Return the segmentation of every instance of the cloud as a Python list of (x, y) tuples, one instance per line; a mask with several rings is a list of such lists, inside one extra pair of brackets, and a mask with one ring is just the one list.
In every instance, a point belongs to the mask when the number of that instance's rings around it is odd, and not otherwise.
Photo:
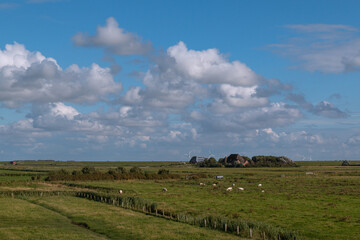
[[(93, 159), (101, 154), (119, 159), (158, 159), (160, 154), (164, 158), (177, 159), (182, 149), (196, 148), (200, 154), (203, 148), (207, 152), (214, 147), (224, 154), (242, 149), (256, 152), (260, 149), (266, 153), (279, 153), (293, 144), (297, 150), (289, 150), (293, 154), (302, 154), (302, 150), (341, 142), (331, 141), (323, 134), (304, 131), (283, 130), (304, 117), (303, 111), (307, 111), (316, 115), (329, 118), (347, 117), (346, 113), (338, 109), (331, 102), (321, 101), (316, 104), (309, 103), (302, 94), (293, 94), (291, 85), (282, 83), (279, 79), (266, 79), (238, 60), (231, 61), (217, 49), (193, 50), (181, 41), (163, 51), (153, 52), (151, 45), (141, 41), (139, 37), (120, 28), (114, 18), (109, 18), (105, 26), (98, 27), (96, 34), (91, 36), (80, 32), (73, 39), (75, 44), (86, 47), (101, 47), (109, 53), (105, 58), (110, 67), (105, 69), (96, 64), (81, 68), (75, 64), (63, 70), (55, 59), (47, 57), (38, 52), (31, 52), (23, 45), (16, 43), (6, 45), (4, 50), (0, 50), (0, 101), (3, 106), (28, 112), (25, 119), (5, 125), (0, 125), (0, 140), (5, 147), (19, 143), (23, 152), (41, 152), (53, 144), (53, 149), (71, 149), (58, 156), (74, 156), (84, 158), (84, 152)], [(149, 66), (145, 69), (136, 65), (137, 81), (132, 81), (123, 93), (120, 82), (115, 81), (113, 75), (118, 73), (122, 68), (116, 64), (114, 55), (144, 55)], [(328, 34), (335, 31), (356, 32), (344, 27), (334, 27), (327, 30), (325, 25), (301, 30), (310, 33), (322, 31)], [(87, 104), (95, 104), (101, 100), (106, 106), (87, 113), (82, 113), (82, 105)]]
[(141, 76), (145, 88), (135, 87), (129, 89), (124, 96), (118, 101), (126, 104), (143, 104), (149, 108), (153, 108), (159, 111), (181, 112), (188, 107), (206, 99), (215, 99), (216, 105), (227, 105), (230, 107), (250, 107), (263, 106), (268, 103), (268, 99), (256, 96), (257, 92), (258, 84), (262, 78), (244, 64), (237, 61), (230, 62), (222, 56), (217, 49), (210, 49), (199, 51), (188, 49), (183, 41), (168, 48), (166, 52), (153, 58), (154, 63), (146, 73)]
[(257, 136), (270, 138), (269, 139), (269, 140), (275, 143), (281, 143), (286, 145), (289, 146), (296, 144), (301, 145), (322, 145), (327, 143), (327, 142), (323, 137), (318, 134), (313, 134), (305, 131), (283, 132), (285, 131), (280, 132), (276, 132), (271, 128), (264, 128), (266, 129), (256, 130)]
[(351, 137), (347, 140), (347, 145), (354, 146), (359, 146), (360, 144), (360, 133), (359, 135), (355, 135)]
[(31, 52), (22, 45), (15, 42), (13, 45), (7, 44), (4, 51), (0, 50), (0, 102), (6, 107), (15, 108), (27, 103), (35, 102), (38, 103), (66, 101), (76, 103), (94, 103), (101, 100), (109, 94), (118, 94), (121, 90), (121, 84), (115, 82), (109, 68), (101, 68), (98, 64), (93, 64), (89, 67), (81, 68), (74, 64), (64, 70), (58, 65), (55, 59), (45, 57), (39, 52)]
[[(134, 113), (146, 110), (152, 113), (177, 114), (182, 120), (196, 127), (196, 136), (205, 130), (210, 132), (225, 131), (243, 131), (248, 128), (287, 126), (303, 116), (298, 109), (289, 106), (283, 102), (273, 103), (268, 97), (292, 90), (291, 85), (282, 84), (278, 79), (267, 80), (261, 77), (244, 64), (237, 61), (231, 62), (223, 57), (216, 48), (199, 51), (188, 49), (183, 41), (168, 48), (166, 52), (153, 58), (153, 64), (150, 68), (142, 77), (143, 88), (138, 86), (129, 88), (122, 97), (113, 103), (131, 106)], [(203, 131), (198, 131), (199, 127)]]
[(248, 67), (244, 64), (238, 61), (230, 62), (221, 55), (217, 49), (209, 49), (201, 51), (189, 50), (184, 43), (180, 41), (178, 44), (168, 48), (167, 52), (169, 56), (175, 59), (175, 65), (177, 70), (190, 78), (192, 78), (202, 83), (227, 83), (236, 86), (253, 86), (258, 83), (260, 77)]
[(348, 117), (348, 114), (335, 107), (334, 106), (332, 103), (326, 101), (322, 101), (315, 105), (315, 106), (312, 111), (314, 114), (319, 115), (330, 118), (344, 118)]
[(266, 79), (268, 80), (262, 79), (261, 83), (257, 86), (255, 95), (258, 97), (269, 97), (275, 95), (280, 95), (284, 92), (288, 92), (292, 90), (293, 89), (292, 85), (282, 83), (280, 80), (276, 79)]
[(222, 84), (218, 86), (217, 90), (219, 94), (219, 97), (215, 99), (213, 103), (211, 104), (214, 111), (220, 113), (220, 112), (225, 113), (234, 110), (234, 108), (259, 107), (265, 106), (269, 103), (269, 99), (262, 97), (256, 97), (256, 86), (250, 87), (242, 87), (234, 86), (227, 84)]
[(331, 103), (326, 101), (322, 101), (314, 105), (306, 101), (304, 96), (300, 94), (297, 94), (291, 93), (287, 95), (287, 99), (296, 103), (302, 108), (308, 111), (313, 114), (329, 118), (347, 118), (349, 115), (345, 112), (344, 112), (337, 108)]
[(271, 103), (269, 106), (246, 109), (229, 112), (225, 114), (221, 113), (215, 113), (211, 107), (202, 111), (198, 110), (192, 111), (189, 116), (191, 122), (195, 123), (200, 126), (201, 132), (205, 131), (212, 132), (243, 132), (250, 129), (279, 127), (288, 125), (303, 117), (300, 111), (296, 108), (293, 108), (281, 102), (279, 103)]
[(125, 29), (119, 28), (117, 22), (112, 16), (106, 20), (106, 26), (98, 26), (95, 35), (91, 36), (87, 33), (78, 33), (73, 36), (72, 40), (76, 46), (89, 47), (104, 47), (108, 53), (119, 55), (143, 55), (147, 53), (152, 50), (151, 42), (143, 43), (139, 37), (131, 33), (125, 32)]
[(301, 32), (316, 33), (331, 33), (344, 31), (345, 32), (351, 31), (352, 32), (356, 32), (359, 30), (356, 28), (351, 26), (338, 24), (309, 24), (305, 25), (299, 24), (296, 24), (292, 25), (285, 25), (285, 27)]
[(325, 73), (337, 73), (360, 70), (360, 38), (358, 29), (354, 27), (346, 25), (316, 24), (299, 25), (286, 25), (285, 27), (295, 31), (296, 36), (291, 38), (285, 43), (271, 45), (272, 49), (279, 54), (290, 58), (299, 64), (296, 66), (312, 72), (317, 71)]
[(58, 131), (79, 132), (83, 132), (98, 133), (102, 131), (106, 131), (106, 127), (90, 115), (82, 114), (80, 113), (73, 107), (60, 102), (54, 102), (56, 103), (34, 104), (32, 105), (31, 113), (26, 116), (30, 119), (32, 123), (33, 128), (40, 129), (50, 132)]

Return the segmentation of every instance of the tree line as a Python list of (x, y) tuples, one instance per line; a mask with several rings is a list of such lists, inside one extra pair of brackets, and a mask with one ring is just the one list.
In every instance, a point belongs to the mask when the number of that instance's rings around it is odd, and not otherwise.
[(80, 170), (75, 170), (71, 172), (67, 171), (63, 169), (56, 171), (49, 172), (49, 176), (44, 179), (47, 181), (84, 181), (91, 180), (89, 181), (98, 180), (117, 180), (140, 179), (156, 179), (154, 180), (163, 179), (173, 179), (180, 178), (180, 175), (170, 173), (169, 170), (164, 169), (160, 169), (157, 173), (152, 173), (144, 172), (141, 168), (137, 167), (132, 167), (129, 171), (123, 167), (119, 167), (115, 169), (111, 169), (106, 172), (102, 172), (97, 170), (93, 167), (85, 167)]
[[(293, 167), (297, 166), (292, 160), (287, 157), (283, 156), (265, 156), (261, 155), (257, 156), (253, 156), (250, 160), (250, 157), (233, 154), (228, 157), (218, 159), (217, 161), (214, 157), (204, 159), (203, 161), (196, 163), (197, 166), (202, 167), (225, 167), (234, 168), (255, 167)], [(232, 155), (237, 155), (233, 157)]]

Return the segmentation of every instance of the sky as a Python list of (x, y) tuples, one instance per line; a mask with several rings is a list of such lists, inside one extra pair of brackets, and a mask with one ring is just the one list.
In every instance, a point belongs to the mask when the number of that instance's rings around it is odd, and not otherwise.
[(94, 0), (22, 0), (14, 1), (0, 1), (0, 160), (7, 161), (19, 159), (88, 160), (152, 160), (183, 161), (194, 155), (220, 158), (235, 152), (245, 156), (265, 155), (287, 156), (294, 160), (351, 160), (360, 159), (360, 24), (358, 17), (359, 1), (309, 1), (254, 1), (187, 0), (183, 1), (137, 0), (128, 1)]

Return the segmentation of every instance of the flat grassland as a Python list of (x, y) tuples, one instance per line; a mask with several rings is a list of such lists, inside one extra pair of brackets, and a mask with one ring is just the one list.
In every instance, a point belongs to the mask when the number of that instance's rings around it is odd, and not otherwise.
[[(303, 239), (360, 239), (360, 166), (341, 167), (341, 161), (325, 161), (297, 162), (299, 167), (285, 168), (200, 168), (187, 164), (172, 162), (88, 162), (23, 161), (14, 166), (0, 161), (0, 239), (78, 239), (86, 237), (90, 239), (242, 239), (234, 234), (184, 223), (175, 219), (158, 217), (138, 211), (76, 197), (75, 194), (82, 191), (114, 196), (119, 195), (119, 189), (123, 190), (122, 196), (139, 198), (156, 203), (159, 212), (169, 212), (177, 216), (218, 216), (229, 219), (257, 222), (285, 230), (294, 231)], [(140, 167), (144, 172), (155, 173), (160, 169), (166, 169), (181, 176), (177, 179), (147, 180), (138, 179), (103, 181), (44, 181), (49, 171), (64, 169), (71, 172), (87, 166), (91, 166), (103, 172), (123, 166), (128, 170), (134, 166)], [(264, 236), (254, 234), (253, 240)], [(225, 177), (218, 180), (214, 177), (220, 175)], [(233, 191), (225, 191), (229, 187), (233, 187)], [(163, 192), (162, 188), (167, 188), (168, 192)], [(351, 164), (359, 164), (353, 160)]]

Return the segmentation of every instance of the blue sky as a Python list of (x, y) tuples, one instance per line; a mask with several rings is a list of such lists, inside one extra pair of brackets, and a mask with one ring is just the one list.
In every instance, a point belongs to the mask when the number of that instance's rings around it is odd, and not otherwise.
[(231, 153), (247, 155), (285, 155), (295, 160), (360, 159), (360, 109), (359, 104), (360, 36), (357, 18), (359, 5), (357, 1), (155, 1), (126, 1), (30, 0), (26, 1), (0, 1), (0, 156), (0, 160), (25, 159), (87, 160), (187, 160), (186, 154), (222, 157)]

